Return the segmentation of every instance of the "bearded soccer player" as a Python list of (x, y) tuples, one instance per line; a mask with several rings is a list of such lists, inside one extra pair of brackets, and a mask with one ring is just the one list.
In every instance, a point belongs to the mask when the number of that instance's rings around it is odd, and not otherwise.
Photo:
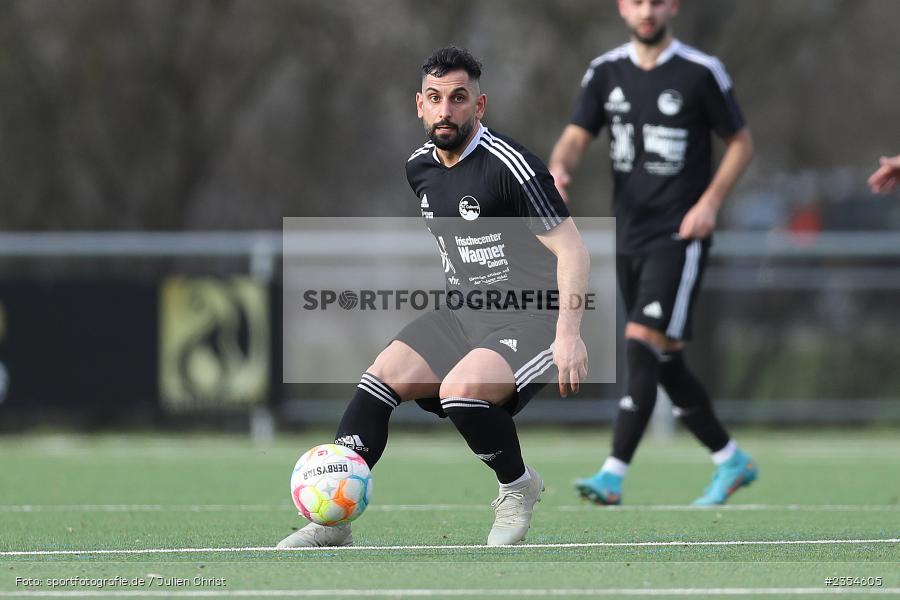
[[(563, 197), (572, 172), (591, 142), (604, 127), (609, 129), (611, 165), (614, 177), (614, 210), (617, 226), (617, 276), (627, 315), (625, 350), (628, 374), (627, 395), (621, 400), (615, 424), (611, 455), (594, 476), (576, 481), (580, 495), (600, 504), (620, 504), (623, 480), (654, 409), (658, 383), (666, 390), (683, 425), (708, 449), (716, 468), (712, 482), (694, 504), (709, 505), (723, 504), (733, 492), (757, 478), (757, 467), (732, 439), (715, 414), (708, 392), (688, 367), (682, 352), (691, 335), (691, 318), (720, 207), (752, 158), (752, 140), (733, 92), (731, 80), (720, 61), (674, 39), (669, 23), (679, 10), (679, 0), (618, 0), (619, 13), (631, 32), (631, 41), (594, 59), (583, 78), (575, 114), (554, 147), (548, 166)], [(713, 174), (711, 136), (713, 132), (725, 142), (725, 153)]]
[[(477, 457), (496, 473), (500, 493), (494, 502), (495, 520), (486, 540), (489, 545), (508, 545), (523, 540), (531, 524), (533, 508), (543, 489), (543, 478), (524, 462), (513, 417), (556, 371), (560, 394), (575, 393), (587, 373), (587, 354), (580, 332), (590, 257), (545, 166), (524, 147), (482, 125), (487, 99), (480, 89), (481, 64), (466, 51), (452, 46), (436, 50), (423, 64), (421, 90), (416, 95), (416, 107), (430, 140), (414, 152), (406, 164), (408, 180), (417, 198), (425, 224), (438, 244), (446, 281), (447, 304), (411, 322), (395, 337), (364, 374), (338, 428), (335, 442), (353, 448), (374, 468), (387, 444), (389, 418), (398, 403), (416, 399), (422, 408), (449, 418)], [(339, 546), (352, 544), (350, 525), (326, 527), (311, 523), (283, 540), (278, 547)], [(536, 299), (554, 291), (558, 300), (549, 310), (540, 310)], [(503, 307), (489, 299), (504, 296)], [(449, 298), (466, 299), (452, 306)]]

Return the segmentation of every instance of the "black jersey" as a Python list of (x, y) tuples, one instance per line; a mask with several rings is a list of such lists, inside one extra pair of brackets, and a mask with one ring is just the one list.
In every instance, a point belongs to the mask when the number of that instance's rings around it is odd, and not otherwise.
[(596, 136), (605, 125), (609, 128), (611, 161), (614, 178), (614, 211), (617, 221), (617, 247), (621, 254), (643, 254), (671, 240), (688, 210), (696, 203), (711, 181), (712, 165), (711, 131), (726, 138), (744, 127), (744, 119), (734, 97), (730, 78), (719, 60), (674, 40), (659, 57), (655, 67), (648, 71), (639, 68), (632, 42), (601, 55), (592, 62), (582, 81), (582, 90), (572, 122)]
[(414, 152), (407, 162), (407, 178), (419, 201), (425, 224), (436, 239), (444, 269), (448, 292), (456, 290), (465, 295), (474, 290), (483, 291), (491, 287), (503, 291), (557, 289), (556, 258), (535, 236), (550, 231), (561, 223), (569, 214), (544, 164), (520, 144), (479, 124), (479, 129), (457, 163), (449, 169), (440, 162), (433, 144), (429, 142)]

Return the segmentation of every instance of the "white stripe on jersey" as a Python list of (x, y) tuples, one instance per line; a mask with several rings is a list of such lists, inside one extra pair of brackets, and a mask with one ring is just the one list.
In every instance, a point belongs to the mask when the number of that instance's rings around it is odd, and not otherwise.
[[(486, 129), (482, 143), (487, 149), (500, 158), (512, 171), (525, 190), (534, 207), (537, 214), (542, 218), (545, 228), (549, 230), (557, 225), (562, 221), (546, 194), (537, 181), (535, 172), (531, 169), (523, 155), (501, 139), (493, 137)], [(501, 154), (510, 160), (503, 160)]]
[(601, 64), (605, 62), (609, 62), (622, 59), (628, 57), (628, 50), (629, 44), (626, 43), (597, 57), (591, 61), (590, 65), (583, 77), (581, 83), (582, 87), (586, 87), (593, 77), (596, 68)]
[[(504, 163), (511, 171), (528, 195), (533, 205), (537, 208), (537, 203), (525, 181), (517, 170), (510, 163), (507, 157), (498, 149), (484, 139), (479, 143)], [(552, 229), (547, 219), (539, 211), (538, 213), (541, 217), (544, 227), (548, 230)]]
[(428, 142), (412, 153), (407, 162), (409, 162), (418, 156), (426, 153), (430, 151), (434, 146), (433, 142)]
[(682, 44), (676, 49), (676, 54), (690, 61), (703, 66), (711, 71), (719, 86), (722, 92), (727, 92), (732, 86), (732, 82), (723, 65), (720, 60), (715, 57), (706, 54), (692, 47)]
[[(544, 209), (548, 217), (558, 217), (558, 214), (553, 207), (549, 199), (544, 191), (533, 178), (535, 178), (536, 174), (527, 162), (523, 155), (503, 140), (492, 136), (489, 131), (485, 131), (489, 141), (495, 144), (509, 156), (515, 165), (524, 170), (526, 174), (525, 178), (531, 185), (532, 189), (544, 205)], [(562, 220), (560, 219), (553, 224), (556, 225)]]

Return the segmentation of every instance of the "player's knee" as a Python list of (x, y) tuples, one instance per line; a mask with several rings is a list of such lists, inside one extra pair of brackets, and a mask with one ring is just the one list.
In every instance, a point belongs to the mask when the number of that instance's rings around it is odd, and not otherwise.
[(659, 354), (667, 352), (674, 352), (683, 349), (684, 345), (682, 341), (667, 337), (665, 333), (637, 323), (630, 322), (626, 325), (625, 336), (626, 339), (639, 341), (653, 348)]
[(408, 348), (395, 342), (381, 352), (374, 362), (366, 371), (386, 384), (404, 401), (420, 397), (435, 396), (437, 389), (437, 378), (426, 363), (418, 355), (410, 356), (410, 352), (404, 352)]
[(665, 352), (666, 338), (664, 333), (639, 324), (630, 322), (626, 325), (625, 336), (627, 342), (639, 342), (653, 349), (658, 353)]

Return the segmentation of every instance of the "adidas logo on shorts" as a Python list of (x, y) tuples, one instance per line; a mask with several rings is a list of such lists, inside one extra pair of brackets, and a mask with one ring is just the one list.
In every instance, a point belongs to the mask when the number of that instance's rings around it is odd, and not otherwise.
[(637, 412), (637, 407), (633, 400), (631, 396), (625, 396), (620, 400), (619, 405), (619, 409), (633, 412)]
[(517, 339), (502, 339), (498, 342), (505, 345), (512, 349), (515, 352), (517, 352)]
[(655, 301), (643, 307), (642, 311), (644, 315), (653, 318), (658, 319), (662, 317), (663, 313), (661, 305), (659, 301)]

